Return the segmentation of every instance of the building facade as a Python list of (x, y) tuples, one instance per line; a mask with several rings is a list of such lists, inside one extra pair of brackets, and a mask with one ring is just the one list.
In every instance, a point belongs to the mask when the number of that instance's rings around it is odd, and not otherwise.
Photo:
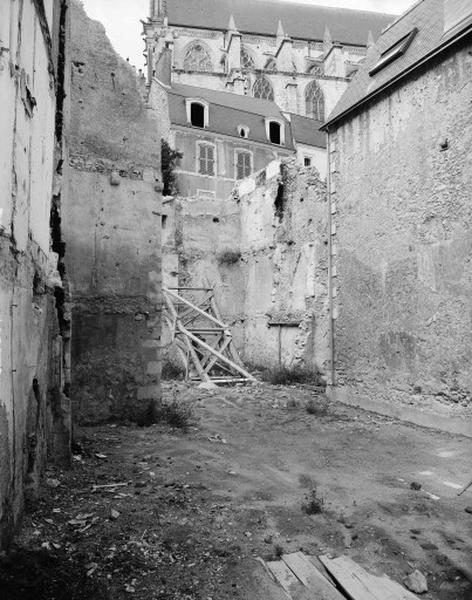
[(2, 108), (0, 119), (0, 288), (0, 549), (9, 543), (21, 515), (26, 497), (34, 498), (47, 460), (67, 462), (70, 454), (69, 365), (70, 321), (64, 299), (65, 278), (60, 218), (62, 195), (63, 134), (64, 96), (67, 91), (66, 54), (68, 23), (68, 0), (49, 0), (45, 2), (20, 2), (5, 0), (0, 4), (0, 104)]
[(352, 403), (424, 424), (472, 435), (472, 377), (470, 340), (472, 335), (472, 217), (470, 200), (472, 193), (472, 9), (469, 0), (425, 0), (415, 5), (385, 31), (326, 124), (329, 137), (331, 184), (331, 310), (334, 338), (333, 365), (338, 397)]
[(332, 109), (345, 89), (351, 75), (365, 57), (367, 48), (391, 20), (391, 16), (382, 14), (265, 0), (207, 0), (190, 3), (185, 0), (151, 0), (150, 15), (144, 26), (149, 81), (156, 72), (156, 63), (164, 48), (170, 48), (172, 55), (172, 78), (174, 82), (272, 100), (284, 111), (310, 117), (322, 122)]

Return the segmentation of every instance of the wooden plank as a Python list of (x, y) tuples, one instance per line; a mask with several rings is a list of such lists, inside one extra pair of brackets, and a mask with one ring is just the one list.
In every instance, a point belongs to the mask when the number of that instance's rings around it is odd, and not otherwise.
[(188, 337), (216, 356), (224, 363), (228, 365), (252, 381), (257, 381), (254, 377), (244, 369), (217, 351), (207, 344), (202, 340), (195, 336), (187, 330), (178, 322), (177, 325), (178, 329)]
[(196, 307), (190, 302), (171, 291), (167, 289), (164, 291), (173, 298), (181, 301), (201, 315), (210, 320), (219, 326), (227, 329), (227, 326), (211, 315), (203, 311)]
[(312, 595), (308, 590), (295, 576), (291, 570), (287, 567), (283, 561), (271, 561), (266, 563), (268, 569), (274, 578), (286, 592), (292, 600), (315, 600)]
[(347, 556), (343, 556), (336, 559), (331, 559), (325, 556), (318, 557), (322, 563), (335, 580), (351, 600), (418, 600), (418, 598), (399, 584), (386, 576), (380, 577), (369, 574)]
[[(229, 349), (231, 357), (235, 363), (242, 367), (244, 367), (243, 363), (240, 357), (233, 344), (231, 344)], [(211, 299), (211, 306), (214, 313), (219, 320), (222, 321), (222, 317), (217, 303), (214, 295)]]
[(315, 566), (304, 554), (300, 552), (282, 555), (282, 560), (291, 570), (296, 576), (309, 590), (315, 594), (313, 597), (317, 600), (345, 600), (345, 598), (334, 586)]

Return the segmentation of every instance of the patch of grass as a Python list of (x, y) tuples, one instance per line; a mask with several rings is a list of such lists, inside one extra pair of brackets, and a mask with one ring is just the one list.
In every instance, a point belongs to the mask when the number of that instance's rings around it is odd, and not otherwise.
[(221, 251), (217, 256), (218, 263), (221, 265), (225, 265), (230, 266), (236, 264), (241, 258), (241, 252), (234, 250), (230, 249), (226, 249)]
[(162, 402), (158, 408), (150, 408), (144, 419), (138, 424), (142, 426), (148, 426), (159, 423), (165, 423), (174, 428), (179, 429), (185, 432), (196, 422), (196, 418), (192, 405), (174, 399), (169, 402)]
[(325, 389), (326, 385), (322, 374), (316, 369), (310, 369), (302, 366), (294, 367), (289, 367), (281, 366), (276, 368), (268, 369), (263, 370), (261, 377), (263, 380), (274, 385), (308, 384)]
[(306, 406), (306, 410), (309, 414), (321, 417), (327, 416), (329, 412), (328, 399), (324, 396), (320, 398), (311, 398), (307, 401)]
[(274, 554), (275, 560), (280, 560), (284, 553), (284, 548), (279, 544), (275, 544), (274, 547)]
[(161, 378), (165, 381), (176, 380), (182, 379), (184, 375), (184, 371), (181, 366), (169, 361), (165, 361), (162, 366)]
[(302, 506), (302, 510), (309, 515), (321, 514), (324, 510), (324, 499), (318, 496), (316, 488), (313, 488), (305, 497), (305, 501)]

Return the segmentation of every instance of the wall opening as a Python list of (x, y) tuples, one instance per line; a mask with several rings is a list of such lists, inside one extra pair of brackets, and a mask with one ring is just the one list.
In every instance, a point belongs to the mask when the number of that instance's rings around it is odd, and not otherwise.
[(281, 125), (275, 121), (271, 121), (269, 125), (269, 138), (271, 142), (272, 143), (280, 145), (281, 143)]
[(191, 104), (190, 116), (191, 124), (196, 127), (205, 128), (205, 107), (201, 104), (195, 102)]

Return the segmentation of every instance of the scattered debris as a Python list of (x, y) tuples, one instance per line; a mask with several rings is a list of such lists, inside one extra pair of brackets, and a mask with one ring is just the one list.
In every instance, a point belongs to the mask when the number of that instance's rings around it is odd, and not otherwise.
[(59, 480), (58, 479), (48, 478), (46, 480), (46, 485), (51, 488), (56, 488), (60, 486), (61, 484)]
[(314, 515), (322, 513), (324, 509), (324, 499), (319, 497), (318, 497), (316, 488), (313, 488), (310, 493), (305, 496), (306, 502), (302, 505), (302, 509), (306, 514), (310, 515)]
[(227, 444), (227, 442), (225, 438), (224, 438), (219, 434), (215, 434), (214, 436), (210, 436), (206, 439), (209, 439), (207, 440), (213, 443), (218, 443)]
[(427, 593), (428, 589), (427, 581), (425, 577), (419, 570), (416, 570), (407, 576), (405, 583), (406, 587), (413, 592), (418, 594)]

